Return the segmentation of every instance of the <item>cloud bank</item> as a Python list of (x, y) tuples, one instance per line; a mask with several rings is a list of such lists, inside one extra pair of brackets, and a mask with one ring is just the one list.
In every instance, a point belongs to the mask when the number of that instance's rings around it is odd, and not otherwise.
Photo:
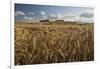
[(15, 16), (20, 16), (23, 15), (21, 16), (26, 15), (23, 11), (22, 11), (16, 11), (15, 14)]
[[(71, 21), (82, 22), (86, 22), (90, 23), (93, 22), (94, 14), (93, 13), (93, 9), (89, 9), (89, 10), (84, 11), (86, 12), (78, 13), (68, 13), (64, 14), (60, 13), (52, 14), (54, 13), (49, 14), (48, 15), (46, 11), (34, 12), (29, 12), (25, 13), (22, 11), (16, 11), (15, 14), (16, 17), (20, 16), (24, 16), (23, 17), (24, 20), (37, 21), (43, 20), (47, 19), (52, 21), (57, 20)], [(38, 16), (35, 14), (39, 14), (37, 15), (41, 18), (39, 19), (34, 16)]]

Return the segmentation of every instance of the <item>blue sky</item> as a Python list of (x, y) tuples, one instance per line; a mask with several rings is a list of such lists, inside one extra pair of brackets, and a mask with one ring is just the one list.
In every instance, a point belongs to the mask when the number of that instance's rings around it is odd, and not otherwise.
[(91, 8), (81, 7), (77, 7), (63, 6), (57, 6), (43, 5), (28, 4), (15, 4), (15, 21), (22, 21), (35, 22), (39, 22), (37, 21), (48, 19), (52, 21), (54, 20), (58, 20), (71, 21), (87, 22), (93, 22), (93, 16), (94, 18), (93, 11), (95, 9)]

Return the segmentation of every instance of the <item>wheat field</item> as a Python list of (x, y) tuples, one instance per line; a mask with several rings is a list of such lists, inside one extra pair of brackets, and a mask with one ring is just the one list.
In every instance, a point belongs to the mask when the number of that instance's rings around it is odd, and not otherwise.
[(68, 62), (72, 62), (87, 61), (93, 61), (94, 59), (94, 26), (91, 22), (91, 24), (57, 24), (59, 25), (53, 24), (55, 25), (51, 24), (46, 25), (38, 24), (25, 24), (15, 23), (15, 39), (14, 37), (15, 43), (14, 42), (15, 46), (14, 47), (15, 51), (15, 65), (21, 65), (38, 64), (56, 63)]

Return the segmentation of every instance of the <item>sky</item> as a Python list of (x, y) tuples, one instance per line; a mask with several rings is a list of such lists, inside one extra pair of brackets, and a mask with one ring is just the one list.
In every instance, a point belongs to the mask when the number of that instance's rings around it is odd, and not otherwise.
[(57, 20), (72, 21), (81, 22), (85, 22), (92, 23), (93, 21), (94, 15), (93, 11), (94, 13), (94, 9), (90, 7), (79, 7), (65, 6), (59, 6), (45, 5), (28, 4), (17, 4), (16, 2), (15, 6), (15, 10), (14, 14), (15, 18), (15, 21), (19, 21), (32, 22), (39, 22), (41, 20), (45, 20), (47, 19), (53, 21)]

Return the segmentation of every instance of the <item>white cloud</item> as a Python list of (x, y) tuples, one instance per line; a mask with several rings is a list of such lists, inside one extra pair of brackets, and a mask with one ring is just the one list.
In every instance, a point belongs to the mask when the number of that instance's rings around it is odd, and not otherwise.
[(44, 20), (49, 18), (45, 15), (46, 16), (42, 16), (43, 21)]
[(49, 14), (51, 15), (47, 16), (47, 19), (55, 21), (53, 20), (58, 20), (71, 21), (78, 21), (79, 19), (79, 14), (70, 13), (64, 14), (59, 13), (57, 14)]
[(79, 19), (78, 15), (76, 14), (66, 14), (63, 18), (64, 21), (78, 21)]
[(36, 13), (32, 12), (28, 12), (29, 15), (34, 15)]
[(55, 14), (50, 14), (48, 17), (49, 20), (53, 21), (57, 19), (57, 15)]
[(78, 14), (73, 13), (61, 14), (60, 13), (56, 15), (57, 17), (55, 18), (59, 20), (70, 21), (76, 21), (80, 18), (78, 16), (80, 15)]
[(79, 16), (81, 17), (92, 18), (94, 16), (93, 13), (83, 13)]
[(50, 17), (56, 17), (56, 15), (54, 14), (50, 14)]
[(56, 14), (51, 14), (47, 17), (50, 18), (51, 20), (55, 20), (53, 19), (58, 20), (64, 19), (62, 18), (65, 16), (60, 13)]
[(15, 16), (26, 15), (23, 11), (16, 11), (15, 14)]
[(48, 18), (48, 16), (45, 15), (41, 16), (42, 17), (38, 20), (47, 20)]
[(94, 9), (92, 7), (91, 9), (87, 9), (86, 12), (90, 13), (94, 13)]
[(72, 18), (78, 16), (78, 14), (72, 13), (67, 13), (67, 15), (66, 13), (64, 17), (67, 18), (65, 17), (69, 18)]
[(64, 16), (63, 15), (59, 13), (58, 15), (57, 13), (57, 19), (62, 19)]
[(47, 16), (45, 11), (40, 11), (41, 16), (41, 20), (45, 20), (48, 19), (48, 16)]
[(93, 22), (93, 18), (89, 18), (81, 17), (80, 20), (82, 22), (92, 23)]
[(90, 18), (94, 17), (94, 9), (92, 8), (91, 9), (87, 9), (87, 10), (83, 12), (85, 13), (81, 13), (80, 16)]
[(87, 15), (79, 16), (85, 13), (78, 14), (74, 13), (68, 13), (64, 15), (59, 15), (60, 19), (61, 19), (65, 21), (70, 21), (83, 22), (89, 22), (87, 23), (93, 22), (93, 13), (89, 14), (91, 13), (87, 14), (89, 13), (85, 14)]
[(87, 9), (85, 12), (80, 14), (80, 17), (92, 18), (94, 17), (94, 9)]
[(46, 15), (45, 11), (40, 11), (41, 16), (42, 15)]
[(34, 18), (32, 17), (24, 16), (24, 19), (27, 20), (34, 20)]
[(91, 9), (87, 9), (84, 13), (82, 13), (79, 15), (81, 23), (82, 22), (90, 22), (88, 23), (93, 22), (94, 22), (94, 9), (92, 7)]

